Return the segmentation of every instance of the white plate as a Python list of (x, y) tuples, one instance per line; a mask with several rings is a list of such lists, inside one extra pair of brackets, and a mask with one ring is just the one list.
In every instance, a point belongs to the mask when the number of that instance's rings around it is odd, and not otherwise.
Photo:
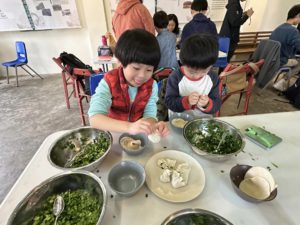
[[(187, 154), (176, 150), (167, 150), (158, 153), (152, 156), (147, 162), (145, 167), (146, 175), (146, 182), (149, 189), (156, 195), (160, 198), (172, 202), (186, 202), (191, 200), (195, 198), (203, 191), (205, 184), (205, 175), (202, 167), (194, 158)], [(177, 160), (176, 165), (186, 162), (191, 166), (191, 170), (189, 176), (188, 183), (186, 186), (182, 187), (176, 189), (172, 187), (171, 183), (165, 183), (161, 182), (159, 178), (163, 170), (157, 165), (157, 160), (163, 158), (168, 158)]]

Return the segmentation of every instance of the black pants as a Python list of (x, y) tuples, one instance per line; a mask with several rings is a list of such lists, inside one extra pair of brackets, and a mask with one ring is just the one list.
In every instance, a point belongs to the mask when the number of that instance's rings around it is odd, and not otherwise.
[(236, 49), (238, 44), (236, 43), (230, 43), (229, 51), (227, 57), (227, 59), (228, 63), (229, 63), (231, 59), (234, 54), (235, 49)]

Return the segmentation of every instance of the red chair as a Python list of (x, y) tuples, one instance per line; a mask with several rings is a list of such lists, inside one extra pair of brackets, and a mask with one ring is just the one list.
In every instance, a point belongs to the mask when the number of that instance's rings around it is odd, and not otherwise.
[(160, 68), (155, 71), (154, 71), (153, 75), (153, 79), (154, 79), (158, 82), (165, 78), (166, 78), (175, 70), (176, 70), (175, 68), (171, 67), (164, 67)]
[[(85, 77), (90, 77), (91, 73), (88, 69), (84, 69), (74, 68), (71, 73), (70, 71), (70, 67), (66, 66), (64, 66), (59, 56), (58, 58), (52, 57), (53, 61), (62, 69), (61, 74), (63, 82), (64, 91), (66, 104), (68, 109), (70, 109), (70, 99), (72, 95), (77, 99), (78, 106), (79, 108), (82, 125), (84, 126), (86, 125), (85, 116), (82, 103), (83, 99), (86, 99), (87, 103), (89, 100), (90, 96), (86, 94), (84, 90), (83, 91), (83, 86), (80, 84)], [(101, 70), (94, 70), (95, 74), (101, 72)], [(69, 86), (71, 86), (71, 91), (69, 94)]]
[[(239, 66), (231, 64), (228, 64), (224, 70), (220, 75), (219, 92), (222, 101), (222, 105), (227, 99), (233, 95), (238, 94), (240, 95), (240, 97), (238, 105), (239, 106), (241, 99), (242, 95), (245, 94), (245, 99), (243, 111), (237, 113), (232, 115), (247, 115), (249, 106), (249, 102), (253, 88), (255, 75), (259, 72), (259, 70), (264, 63), (264, 59), (262, 59), (255, 63), (247, 63), (243, 65)], [(226, 92), (226, 79), (230, 76), (241, 76), (243, 73), (246, 74), (246, 86), (242, 89), (229, 92)], [(216, 113), (216, 117), (219, 117), (221, 113), (220, 110)]]
[(168, 109), (165, 104), (164, 102), (165, 100), (165, 96), (167, 83), (167, 79), (170, 74), (175, 70), (175, 68), (167, 67), (165, 68), (161, 68), (155, 71), (153, 75), (153, 80), (154, 78), (157, 82), (158, 86), (158, 94), (159, 98), (157, 104), (157, 116), (158, 120), (163, 121), (167, 121), (168, 119)]

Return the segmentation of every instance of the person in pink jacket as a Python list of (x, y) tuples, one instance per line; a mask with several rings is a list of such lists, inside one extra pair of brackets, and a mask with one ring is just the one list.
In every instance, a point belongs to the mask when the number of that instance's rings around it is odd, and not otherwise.
[(142, 0), (120, 0), (114, 15), (112, 19), (112, 24), (116, 39), (118, 40), (122, 33), (127, 30), (132, 29), (138, 28), (143, 29), (155, 35), (155, 31), (154, 24), (152, 17), (147, 8), (142, 4)]

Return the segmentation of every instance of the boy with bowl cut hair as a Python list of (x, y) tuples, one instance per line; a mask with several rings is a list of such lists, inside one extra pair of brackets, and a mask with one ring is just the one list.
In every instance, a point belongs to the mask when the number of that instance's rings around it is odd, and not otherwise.
[(221, 101), (218, 90), (219, 82), (218, 76), (210, 71), (211, 67), (216, 61), (218, 57), (218, 40), (214, 35), (206, 34), (197, 34), (188, 38), (183, 44), (180, 53), (180, 60), (183, 66), (178, 70), (174, 71), (168, 78), (167, 88), (165, 100), (166, 105), (171, 111), (178, 112), (191, 111), (196, 116), (202, 116), (205, 114), (212, 114), (218, 111), (221, 105)]
[(157, 111), (156, 103), (158, 99), (157, 92), (157, 84), (152, 78), (153, 71), (156, 69), (160, 59), (160, 51), (158, 43), (154, 35), (142, 29), (126, 30), (119, 39), (116, 45), (115, 56), (119, 60), (121, 65), (117, 68), (106, 73), (96, 89), (96, 93), (92, 96), (89, 110), (88, 112), (91, 126), (102, 130), (106, 130), (114, 132), (126, 132), (131, 134), (144, 133), (148, 135), (156, 133), (160, 136), (166, 136), (168, 132), (165, 122), (158, 122), (156, 117)]

